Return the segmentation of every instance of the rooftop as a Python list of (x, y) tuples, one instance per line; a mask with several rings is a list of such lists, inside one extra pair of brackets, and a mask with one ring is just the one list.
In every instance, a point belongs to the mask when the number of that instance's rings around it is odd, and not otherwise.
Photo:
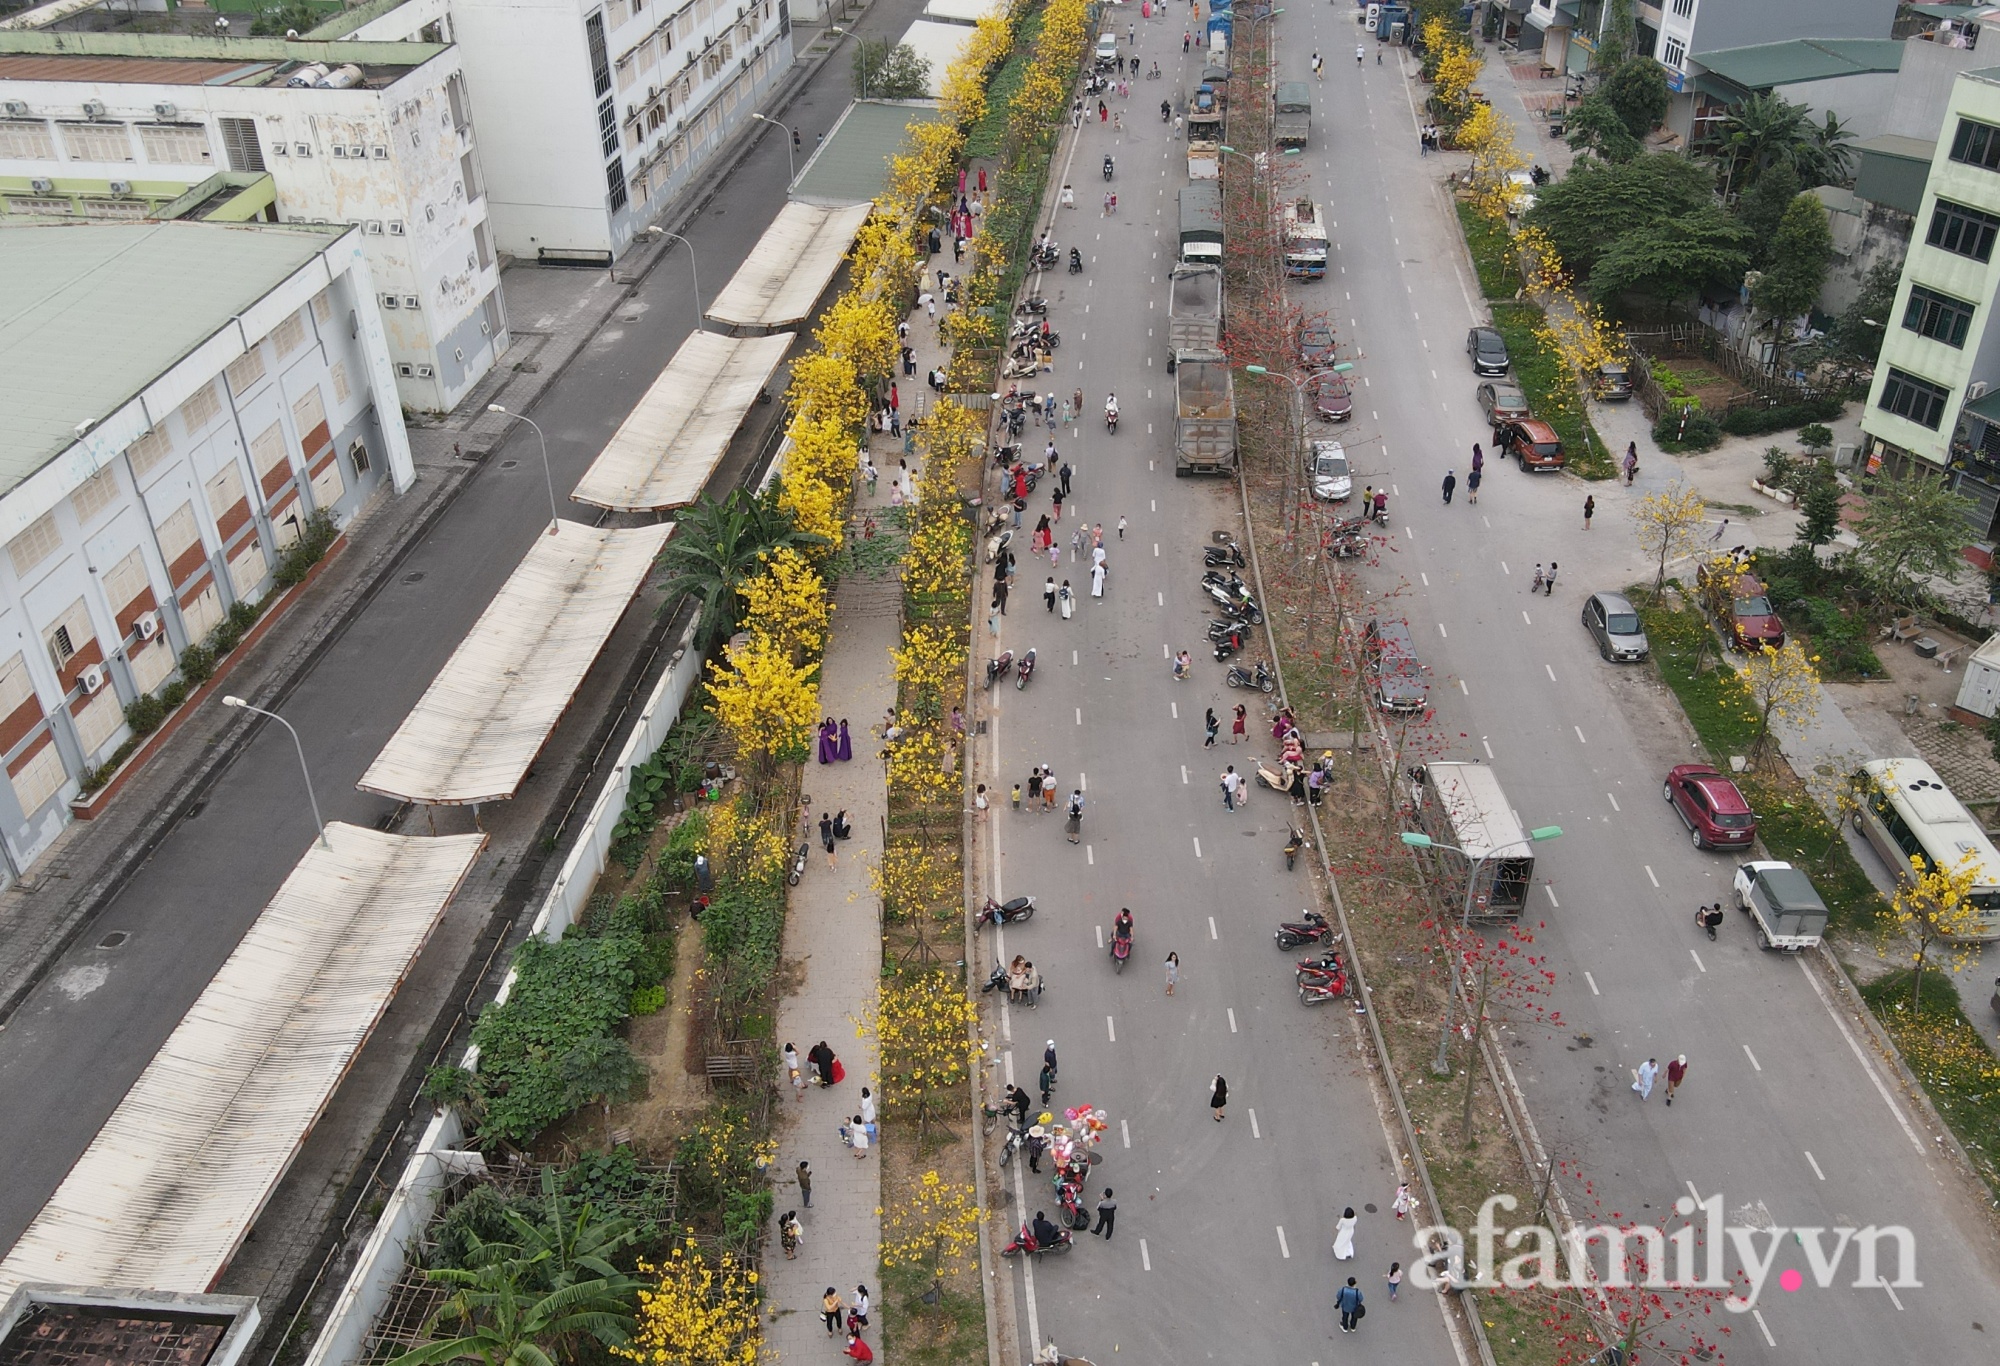
[(936, 106), (926, 101), (868, 101), (852, 103), (804, 166), (794, 184), (791, 197), (809, 203), (844, 205), (885, 198), (890, 175), (890, 158), (903, 152), (910, 125), (937, 121), (941, 116)]
[(0, 408), (9, 418), (0, 428), (0, 495), (13, 488), (77, 441), (77, 426), (109, 415), (350, 230), (343, 225), (259, 225), (171, 222), (50, 224), (0, 227), (0, 369)]
[(1904, 45), (1900, 40), (1886, 39), (1799, 39), (1693, 54), (1693, 60), (1706, 71), (1753, 92), (1778, 86), (1869, 73), (1894, 73), (1900, 69)]
[(362, 88), (386, 86), (447, 50), (443, 45), (414, 43), (315, 42), (270, 38), (231, 38), (162, 33), (90, 33), (0, 30), (0, 80), (227, 86), (282, 86), (302, 68), (318, 63), (330, 68), (352, 64), (362, 71)]

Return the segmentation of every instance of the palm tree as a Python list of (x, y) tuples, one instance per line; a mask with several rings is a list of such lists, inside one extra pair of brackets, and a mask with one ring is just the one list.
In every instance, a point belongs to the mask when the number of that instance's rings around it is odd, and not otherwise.
[(473, 1247), (465, 1259), (471, 1268), (511, 1263), (528, 1275), (533, 1290), (552, 1291), (593, 1279), (602, 1281), (621, 1294), (638, 1283), (630, 1281), (611, 1258), (638, 1240), (637, 1226), (630, 1217), (602, 1217), (592, 1202), (574, 1200), (562, 1193), (556, 1170), (546, 1166), (541, 1172), (541, 1205), (533, 1217), (521, 1208), (506, 1206), (500, 1213), (511, 1239), (486, 1241), (473, 1235)]
[(1813, 132), (1808, 122), (1809, 108), (1792, 104), (1773, 92), (1753, 94), (1722, 121), (1720, 145), (1717, 157), (1726, 167), (1723, 195), (1726, 200), (1740, 177), (1746, 185), (1771, 164), (1784, 161), (1805, 178), (1799, 162), (1801, 153), (1811, 146)]
[(458, 1287), (455, 1293), (429, 1320), (426, 1330), (434, 1332), (447, 1323), (459, 1326), (458, 1336), (428, 1342), (394, 1358), (394, 1366), (425, 1366), (461, 1360), (482, 1362), (484, 1366), (557, 1366), (541, 1341), (583, 1334), (611, 1347), (629, 1341), (634, 1305), (617, 1286), (602, 1278), (578, 1281), (547, 1293), (524, 1289), (521, 1279), (528, 1266), (512, 1258), (468, 1270), (442, 1269), (428, 1272), (430, 1279)]
[(1825, 113), (1823, 124), (1810, 128), (1810, 143), (1800, 167), (1801, 182), (1808, 188), (1822, 184), (1843, 184), (1850, 180), (1854, 150), (1850, 145), (1854, 136), (1835, 113)]
[(741, 612), (741, 585), (758, 571), (760, 557), (782, 547), (799, 549), (824, 543), (824, 537), (799, 531), (772, 498), (757, 498), (738, 488), (719, 501), (705, 494), (677, 516), (675, 532), (660, 555), (659, 565), (667, 575), (664, 585), (669, 603), (688, 593), (700, 601), (701, 623), (697, 645), (706, 651), (733, 628)]

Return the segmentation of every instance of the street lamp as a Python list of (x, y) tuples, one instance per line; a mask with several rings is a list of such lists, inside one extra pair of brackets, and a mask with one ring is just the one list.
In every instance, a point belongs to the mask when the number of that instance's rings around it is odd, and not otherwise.
[(702, 308), (694, 246), (684, 236), (657, 226), (650, 226), (642, 231), (648, 236), (668, 238), (679, 241), (688, 247), (694, 296), (697, 310), (696, 330), (705, 330), (704, 325), (705, 314)]
[(788, 135), (785, 141), (788, 158), (788, 167), (791, 179), (795, 181), (797, 176), (793, 148), (797, 136), (788, 125), (759, 113), (752, 112), (751, 116), (753, 120), (766, 123), (778, 127)]
[(250, 704), (243, 698), (233, 695), (225, 695), (222, 700), (226, 707), (245, 710), (277, 721), (287, 729), (294, 741), (315, 823), (318, 833), (318, 841), (321, 847), (330, 851), (331, 847), (326, 837), (325, 826), (318, 807), (310, 773), (299, 736), (295, 728), (279, 714)]
[(510, 412), (499, 404), (488, 404), (486, 410), (528, 424), (537, 435), (545, 470), (551, 514), (551, 521), (547, 534), (554, 535), (558, 532), (559, 519), (556, 499), (553, 489), (553, 478), (544, 434), (537, 423), (523, 415)]
[[(1416, 848), (1447, 850), (1471, 860), (1461, 922), (1461, 933), (1469, 930), (1469, 919), (1480, 873), (1487, 861), (1503, 850), (1532, 842), (1538, 842), (1558, 838), (1564, 833), (1558, 825), (1531, 829), (1524, 839), (1512, 841), (1475, 856), (1456, 846), (1440, 843), (1420, 832), (1403, 832), (1400, 837), (1403, 844)], [(1453, 964), (1447, 999), (1447, 1012), (1433, 1069), (1435, 1075), (1450, 1075), (1447, 1054), (1457, 995), (1457, 966)]]
[(861, 90), (860, 99), (865, 101), (867, 97), (867, 87), (868, 65), (866, 40), (862, 36), (850, 29), (837, 25), (830, 25), (830, 31), (856, 38), (861, 47), (861, 61), (859, 66)]

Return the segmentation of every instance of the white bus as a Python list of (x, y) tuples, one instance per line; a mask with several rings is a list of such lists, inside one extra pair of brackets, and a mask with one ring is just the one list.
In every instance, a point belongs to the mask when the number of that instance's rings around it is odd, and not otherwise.
[(2000, 851), (1980, 824), (1927, 763), (1915, 757), (1868, 761), (1862, 767), (1866, 787), (1853, 822), (1904, 884), (1913, 880), (1912, 858), (1921, 857), (1931, 867), (1957, 871), (1970, 859), (1979, 869), (1970, 898), (1981, 914), (1977, 930), (1963, 938), (1982, 941), (2000, 939)]
[(1484, 764), (1434, 760), (1416, 771), (1416, 798), (1419, 824), (1440, 845), (1450, 844), (1462, 853), (1437, 848), (1433, 856), (1433, 875), (1450, 894), (1452, 911), (1456, 912), (1474, 868), (1478, 864), (1478, 882), (1472, 889), (1472, 919), (1517, 919), (1526, 907), (1535, 861), (1533, 842), (1513, 811), (1492, 769)]

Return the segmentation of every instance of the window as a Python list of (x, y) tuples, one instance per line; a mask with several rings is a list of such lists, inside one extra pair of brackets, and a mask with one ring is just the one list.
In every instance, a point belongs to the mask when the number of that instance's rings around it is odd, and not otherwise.
[(1683, 69), (1686, 52), (1685, 42), (1677, 37), (1668, 37), (1663, 45), (1661, 62), (1667, 67), (1677, 70)]
[(1914, 286), (1902, 321), (1902, 327), (1962, 350), (1975, 309), (1973, 304), (1918, 286)]
[(126, 455), (131, 464), (135, 477), (143, 476), (171, 454), (172, 447), (163, 427), (157, 427), (127, 447)]
[(285, 439), (281, 424), (273, 422), (252, 440), (250, 448), (254, 466), (260, 478), (269, 476), (272, 471), (286, 465)]
[(87, 760), (96, 755), (124, 723), (122, 705), (114, 688), (105, 688), (79, 710), (72, 713), (80, 747)]
[(222, 620), (223, 614), (219, 590), (213, 582), (208, 582), (197, 597), (182, 606), (183, 625), (190, 642), (204, 641)]
[(187, 400), (181, 407), (179, 411), (185, 433), (191, 437), (199, 433), (216, 417), (220, 410), (220, 403), (212, 381)]
[(138, 129), (141, 147), (148, 163), (178, 165), (212, 163), (214, 158), (206, 128), (199, 124), (139, 124)]
[(159, 636), (151, 643), (143, 645), (135, 644), (128, 650), (127, 661), (132, 672), (135, 685), (140, 692), (150, 694), (166, 681), (176, 665), (175, 654), (164, 636)]
[(259, 142), (254, 119), (237, 117), (222, 117), (217, 120), (229, 169), (238, 172), (263, 172), (266, 168), (261, 146)]
[(24, 655), (17, 653), (0, 666), (0, 717), (11, 717), (20, 707), (34, 696), (34, 685), (26, 667)]
[(1989, 170), (2000, 170), (2000, 127), (1960, 117), (1952, 142), (1949, 154), (1951, 160)]
[(252, 536), (230, 560), (230, 577), (233, 591), (237, 601), (255, 601), (256, 591), (268, 572), (268, 562), (259, 540)]
[[(295, 427), (302, 449), (315, 440), (314, 433), (326, 424), (325, 410), (319, 387), (315, 383), (292, 404)], [(309, 449), (308, 454), (316, 453)]]
[(80, 524), (86, 526), (105, 510), (117, 497), (120, 491), (114, 474), (108, 468), (100, 470), (82, 483), (71, 495), (72, 506)]
[(1940, 427), (1949, 390), (1890, 367), (1879, 405), (1883, 411), (1906, 418), (1932, 430)]
[(225, 374), (231, 393), (239, 396), (264, 376), (265, 368), (260, 348), (254, 347), (225, 368)]
[(1683, 18), (1688, 18), (1692, 16), (1694, 11), (1695, 0), (1672, 0), (1672, 11), (1675, 16)]
[(621, 160), (615, 158), (606, 165), (606, 174), (609, 208), (615, 212), (624, 208), (628, 201), (627, 188)]
[(288, 317), (273, 330), (270, 336), (278, 355), (282, 358), (297, 348), (304, 341), (305, 331), (303, 320), (300, 314), (295, 313)]
[(67, 778), (58, 747), (45, 737), (44, 743), (30, 756), (18, 761), (16, 767), (10, 768), (9, 773), (16, 797), (24, 815), (31, 815), (57, 795)]
[(50, 512), (37, 519), (8, 543), (8, 552), (16, 574), (24, 578), (61, 546), (61, 535), (56, 525), (54, 515)]
[(486, 222), (482, 220), (474, 225), (473, 234), (478, 263), (481, 269), (490, 268), (495, 262), (490, 242), (490, 238)]
[(62, 670), (78, 653), (95, 639), (84, 600), (80, 597), (70, 604), (46, 630), (45, 639), (52, 662), (58, 671)]
[(57, 216), (72, 215), (77, 211), (74, 202), (68, 198), (8, 196), (6, 202), (8, 212), (15, 214), (46, 216)]
[(351, 390), (344, 361), (336, 361), (330, 369), (330, 377), (337, 403), (345, 405), (350, 398)]
[(141, 550), (135, 547), (113, 566), (103, 577), (105, 595), (114, 613), (122, 612), (140, 597), (149, 588), (149, 578)]
[(600, 12), (589, 16), (585, 21), (587, 48), (593, 76), (594, 96), (601, 99), (611, 91), (612, 85), (609, 59), (605, 40), (604, 17)]
[(339, 462), (335, 460), (329, 460), (323, 470), (311, 482), (313, 504), (316, 509), (331, 509), (345, 493), (345, 483)]
[(243, 501), (244, 489), (241, 471), (232, 460), (206, 483), (207, 502), (213, 517), (219, 525), (224, 523), (227, 514)]
[(129, 162), (135, 160), (126, 125), (122, 123), (76, 123), (66, 122), (59, 125), (63, 142), (71, 162)]
[(370, 469), (370, 459), (368, 451), (364, 444), (360, 442), (354, 442), (350, 449), (350, 458), (357, 475), (364, 474)]
[(1983, 262), (1990, 260), (1997, 231), (2000, 231), (2000, 218), (1941, 198), (1936, 204), (1926, 239), (1929, 245)]
[(189, 551), (198, 545), (199, 533), (191, 502), (183, 502), (171, 515), (157, 524), (156, 533), (162, 554), (170, 565), (176, 563)]
[(614, 101), (608, 98), (599, 103), (598, 118), (600, 129), (600, 138), (603, 154), (608, 158), (616, 155), (618, 148), (617, 124)]
[(466, 201), (470, 203), (476, 201), (483, 193), (483, 187), (479, 180), (472, 154), (468, 151), (460, 160), (460, 170)]
[(446, 85), (446, 94), (454, 128), (462, 129), (468, 121), (467, 110), (468, 104), (463, 76), (459, 73), (455, 73), (448, 78)]
[(0, 160), (35, 160), (52, 161), (56, 159), (56, 152), (52, 135), (46, 122), (38, 120), (0, 120)]
[(311, 301), (313, 316), (322, 327), (330, 322), (332, 307), (330, 297), (330, 289), (322, 289)]

